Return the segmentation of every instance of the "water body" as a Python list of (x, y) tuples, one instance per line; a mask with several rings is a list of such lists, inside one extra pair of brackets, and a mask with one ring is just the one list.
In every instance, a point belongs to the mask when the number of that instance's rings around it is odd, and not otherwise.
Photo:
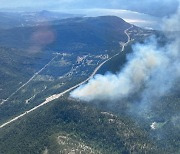
[(92, 17), (108, 15), (112, 15), (117, 16), (125, 20), (125, 21), (135, 25), (139, 27), (146, 28), (144, 29), (149, 29), (160, 30), (161, 28), (160, 24), (162, 21), (162, 19), (158, 17), (156, 17), (149, 15), (132, 11), (128, 10), (110, 9), (103, 9), (96, 8), (92, 9), (81, 9), (71, 10), (70, 13), (80, 14), (84, 14), (87, 17)]

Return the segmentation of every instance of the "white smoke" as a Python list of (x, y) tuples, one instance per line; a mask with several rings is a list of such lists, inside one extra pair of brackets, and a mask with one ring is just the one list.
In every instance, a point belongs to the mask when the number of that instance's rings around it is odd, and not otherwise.
[[(88, 82), (87, 84), (83, 85), (71, 92), (71, 97), (85, 101), (102, 100), (108, 101), (115, 100), (119, 100), (130, 96), (137, 92), (140, 92), (141, 100), (139, 101), (143, 104), (148, 102), (153, 99), (159, 98), (169, 92), (180, 77), (180, 39), (178, 34), (169, 35), (170, 33), (167, 35), (171, 36), (171, 40), (167, 44), (160, 47), (158, 44), (156, 38), (152, 39), (144, 44), (136, 44), (133, 48), (133, 54), (128, 56), (128, 61), (126, 65), (122, 71), (116, 74), (107, 73), (106, 75), (97, 75)], [(166, 19), (162, 28), (167, 31), (180, 31), (180, 13), (179, 9), (177, 14), (172, 16), (170, 19)]]
[(163, 30), (168, 31), (180, 31), (180, 0), (179, 1), (179, 6), (176, 14), (173, 15), (169, 18), (164, 19), (164, 22), (162, 26)]

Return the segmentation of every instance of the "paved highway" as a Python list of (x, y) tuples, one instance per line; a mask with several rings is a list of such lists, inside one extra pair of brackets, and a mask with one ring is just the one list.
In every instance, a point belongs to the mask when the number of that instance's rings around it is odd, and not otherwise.
[[(69, 92), (85, 83), (91, 79), (104, 64), (116, 56), (120, 54), (121, 53), (117, 53), (117, 54), (109, 58), (96, 67), (92, 74), (85, 80), (82, 82), (62, 92), (58, 94), (55, 94), (47, 98), (46, 99), (44, 102), (27, 111), (26, 111), (18, 116), (17, 116), (1, 125), (0, 124), (0, 128), (2, 128), (21, 118), (27, 114), (34, 111), (35, 110), (56, 99), (60, 98), (61, 96)], [(121, 52), (123, 52), (125, 48), (131, 40), (130, 35), (129, 37), (128, 30), (130, 30), (133, 26), (132, 24), (132, 26), (124, 31), (125, 34), (127, 35), (128, 39), (126, 43), (125, 42), (123, 46), (122, 47), (122, 48)], [(39, 72), (35, 73), (35, 75), (27, 82), (19, 88), (16, 92), (26, 85), (38, 74), (46, 67), (50, 64), (52, 60), (55, 60), (53, 59), (57, 57), (54, 57), (49, 63), (42, 68)]]

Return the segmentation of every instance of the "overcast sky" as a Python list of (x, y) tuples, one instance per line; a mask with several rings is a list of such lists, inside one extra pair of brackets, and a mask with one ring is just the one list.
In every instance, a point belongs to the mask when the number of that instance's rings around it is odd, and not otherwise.
[(44, 9), (53, 9), (57, 10), (74, 9), (80, 9), (85, 8), (89, 9), (94, 8), (99, 8), (118, 9), (127, 9), (140, 12), (147, 13), (154, 15), (167, 15), (170, 13), (175, 12), (178, 6), (178, 1), (180, 0), (0, 0), (0, 7), (3, 8), (7, 8), (26, 7), (30, 7)]

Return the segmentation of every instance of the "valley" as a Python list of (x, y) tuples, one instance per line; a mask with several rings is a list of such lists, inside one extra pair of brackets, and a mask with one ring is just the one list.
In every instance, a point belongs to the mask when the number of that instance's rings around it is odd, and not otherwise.
[[(117, 56), (120, 53), (117, 53), (117, 54), (109, 58), (104, 61), (99, 65), (97, 66), (93, 72), (87, 79), (76, 85), (58, 94), (54, 94), (45, 99), (45, 101), (37, 106), (36, 106), (31, 109), (26, 111), (22, 114), (16, 117), (12, 118), (12, 120), (10, 120), (1, 125), (0, 124), (0, 128), (2, 128), (11, 123), (14, 122), (20, 118), (21, 118), (27, 114), (37, 109), (42, 106), (47, 105), (45, 104), (49, 103), (54, 100), (57, 99), (65, 94), (82, 85), (92, 78), (101, 67), (102, 66), (108, 61)], [(9, 97), (2, 101), (0, 105), (4, 104), (5, 103), (14, 95), (28, 84), (38, 75), (56, 58), (57, 58), (58, 54), (49, 62), (40, 70), (37, 72), (25, 83), (9, 96)], [(122, 48), (121, 52), (123, 52), (125, 47), (128, 45), (131, 40), (129, 34), (128, 35), (128, 30), (130, 30), (133, 26), (132, 26), (124, 31), (124, 32), (127, 36), (127, 42), (124, 43), (121, 48)], [(30, 100), (35, 96), (35, 95), (30, 98)], [(74, 75), (73, 73), (72, 75)]]
[[(0, 153), (4, 154), (29, 153), (55, 154), (60, 153), (66, 154), (71, 153), (117, 154), (132, 153), (159, 153), (161, 154), (178, 153), (179, 143), (179, 101), (179, 86), (173, 87), (172, 92), (153, 102), (155, 102), (148, 111), (141, 114), (135, 114), (146, 110), (146, 108), (140, 108), (139, 94), (148, 85), (144, 85), (138, 92), (119, 100), (84, 101), (70, 97), (70, 92), (79, 87), (82, 87), (88, 83), (98, 74), (104, 75), (112, 73), (116, 75), (123, 70), (132, 54), (136, 44), (142, 45), (146, 44), (147, 40), (152, 36), (158, 39), (159, 48), (165, 44), (167, 40), (160, 31), (143, 29), (125, 22), (124, 20), (115, 16), (84, 17), (83, 15), (75, 14), (77, 15), (45, 11), (33, 13), (15, 13), (14, 17), (21, 16), (20, 20), (12, 21), (13, 14), (9, 13), (0, 13), (0, 20), (6, 18), (7, 22), (2, 22), (2, 28), (0, 25), (0, 130)], [(137, 69), (134, 70), (134, 77), (137, 70), (140, 66), (137, 65)], [(96, 92), (97, 86), (91, 91)]]

